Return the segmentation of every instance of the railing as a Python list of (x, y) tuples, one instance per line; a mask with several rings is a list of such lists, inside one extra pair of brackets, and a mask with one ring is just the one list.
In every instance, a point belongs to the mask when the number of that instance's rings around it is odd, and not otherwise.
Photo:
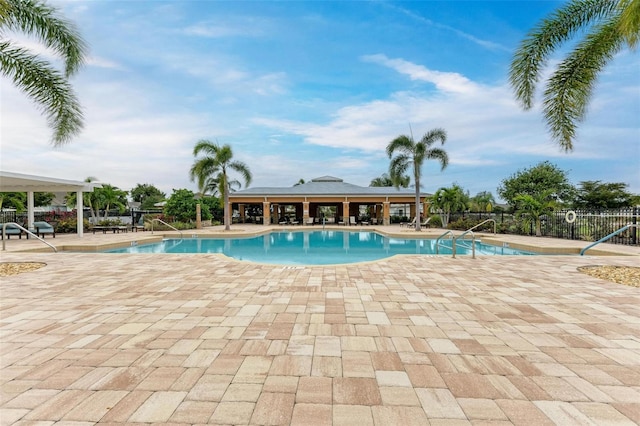
[(182, 232), (176, 228), (160, 219), (156, 218), (155, 218), (151, 220), (151, 232), (153, 235), (153, 225), (155, 221), (160, 222), (165, 225), (169, 227), (178, 232), (179, 232), (181, 238), (184, 238)]
[(591, 244), (586, 247), (580, 251), (580, 252), (581, 257), (586, 251), (594, 246), (611, 238), (614, 236), (619, 234), (630, 228), (635, 228), (640, 227), (640, 225), (636, 224), (629, 224), (625, 226), (610, 234)]
[[(448, 230), (437, 238), (436, 241), (435, 245), (436, 249), (436, 254), (439, 254), (440, 240), (444, 237), (449, 234), (451, 235), (452, 245), (451, 250), (452, 248), (452, 257), (455, 258), (456, 252), (456, 238), (452, 231)], [(445, 246), (444, 246), (442, 247), (449, 248)]]
[(17, 223), (13, 222), (4, 223), (2, 227), (2, 250), (5, 251), (6, 249), (6, 241), (8, 238), (6, 231), (7, 225), (11, 225), (20, 229), (21, 230), (34, 237), (38, 240), (49, 246), (51, 248), (57, 253), (57, 248), (27, 229), (23, 227)]
[(497, 232), (497, 223), (495, 219), (488, 219), (468, 229), (465, 233), (473, 230), (479, 227), (484, 224), (489, 222), (493, 222), (494, 224), (494, 232), (493, 230), (494, 236)]
[(471, 242), (472, 258), (475, 259), (475, 247), (476, 239), (475, 235), (471, 229), (469, 229), (457, 237), (454, 237), (455, 240), (464, 240), (465, 235), (470, 234), (472, 238)]

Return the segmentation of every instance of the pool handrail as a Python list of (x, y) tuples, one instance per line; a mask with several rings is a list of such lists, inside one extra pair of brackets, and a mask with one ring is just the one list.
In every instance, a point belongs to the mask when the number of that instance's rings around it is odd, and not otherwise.
[(151, 232), (153, 235), (153, 223), (156, 221), (160, 222), (171, 228), (176, 231), (179, 232), (181, 238), (184, 238), (182, 232), (176, 228), (162, 220), (157, 218), (155, 218), (151, 220)]
[(448, 230), (445, 232), (436, 239), (435, 247), (436, 249), (436, 254), (440, 254), (439, 253), (440, 240), (445, 236), (449, 234), (451, 234), (452, 244), (452, 257), (455, 258), (456, 252), (456, 243), (455, 245), (456, 238), (454, 234), (451, 230)]
[(455, 237), (456, 240), (460, 240), (460, 239), (464, 240), (465, 235), (470, 234), (472, 238), (472, 242), (471, 246), (472, 252), (472, 258), (475, 259), (475, 247), (476, 239), (475, 235), (472, 230), (467, 230), (457, 237)]
[(639, 227), (640, 227), (640, 225), (638, 224), (628, 224), (623, 227), (613, 232), (597, 241), (592, 243), (586, 247), (581, 250), (579, 254), (583, 256), (585, 252), (594, 246), (609, 239), (614, 236), (630, 228)]
[(493, 222), (494, 224), (494, 229), (493, 233), (495, 236), (497, 229), (497, 223), (495, 219), (488, 219), (472, 227), (465, 231), (465, 233), (473, 230), (488, 222)]
[(8, 235), (6, 233), (6, 229), (7, 225), (11, 225), (20, 229), (30, 235), (41, 241), (47, 245), (51, 248), (57, 253), (57, 248), (27, 229), (17, 223), (13, 222), (3, 223), (2, 230), (2, 250), (5, 251), (6, 249), (6, 240), (8, 239)]

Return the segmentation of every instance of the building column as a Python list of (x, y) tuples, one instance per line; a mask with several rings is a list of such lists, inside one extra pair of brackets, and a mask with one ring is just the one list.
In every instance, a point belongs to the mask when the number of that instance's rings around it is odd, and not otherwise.
[(266, 225), (270, 225), (271, 220), (270, 213), (270, 202), (265, 201), (264, 203), (263, 201), (263, 224)]
[[(410, 204), (409, 207), (410, 207), (409, 212), (408, 218), (410, 222), (416, 217), (417, 207), (415, 204)], [(419, 221), (419, 217), (417, 220)]]
[(239, 214), (240, 215), (239, 219), (241, 223), (245, 223), (245, 204), (238, 204)]
[(303, 209), (303, 224), (305, 224), (306, 225), (310, 216), (309, 211), (309, 204), (311, 204), (307, 201), (305, 201), (302, 203)]
[(384, 202), (383, 203), (383, 225), (387, 226), (390, 225), (390, 202), (386, 201)]
[(84, 226), (83, 219), (84, 221), (83, 206), (83, 191), (76, 191), (76, 207), (77, 229), (77, 233), (78, 237), (83, 237)]
[(351, 204), (347, 201), (343, 201), (345, 202), (342, 202), (343, 208), (342, 220), (344, 221), (345, 225), (349, 225), (350, 224), (349, 221), (349, 204)]
[(34, 198), (34, 193), (33, 191), (29, 191), (28, 193), (27, 191), (27, 197), (28, 217), (26, 227), (29, 230), (35, 232), (34, 223), (34, 205), (35, 207)]

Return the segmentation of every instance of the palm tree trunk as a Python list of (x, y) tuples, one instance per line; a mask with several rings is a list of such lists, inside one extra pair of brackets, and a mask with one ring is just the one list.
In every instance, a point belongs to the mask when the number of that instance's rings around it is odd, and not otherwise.
[(223, 210), (224, 212), (224, 230), (226, 231), (230, 231), (231, 229), (231, 219), (229, 210), (229, 189), (225, 187), (224, 194), (224, 206)]
[[(421, 231), (420, 208), (420, 180), (416, 173), (415, 180), (416, 187), (415, 192), (415, 212), (416, 216), (415, 225), (415, 230), (417, 231)], [(414, 167), (418, 167), (416, 166), (414, 165)]]

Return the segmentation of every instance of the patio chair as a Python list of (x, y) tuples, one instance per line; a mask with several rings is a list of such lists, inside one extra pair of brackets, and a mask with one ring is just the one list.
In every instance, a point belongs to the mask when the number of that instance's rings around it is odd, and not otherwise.
[(54, 227), (45, 221), (35, 221), (34, 224), (35, 232), (38, 237), (42, 237), (43, 239), (46, 234), (52, 235), (54, 239), (55, 237), (55, 231)]
[[(11, 224), (7, 224), (6, 228), (3, 233), (4, 224), (0, 223), (0, 233), (2, 233), (2, 239), (4, 239), (5, 232), (9, 240), (11, 235), (18, 235), (18, 236), (20, 240), (23, 232), (21, 229), (20, 229)], [(27, 233), (27, 237), (28, 239), (28, 235)]]
[(428, 228), (430, 227), (429, 223), (431, 219), (431, 217), (430, 217), (425, 220), (425, 221), (421, 223), (421, 228)]
[(144, 214), (143, 216), (142, 214), (137, 222), (138, 223), (132, 224), (132, 231), (138, 232), (136, 231), (140, 230), (145, 231), (144, 220)]
[(353, 225), (353, 226), (357, 225), (357, 222), (355, 216), (350, 216), (349, 219), (349, 225)]
[(314, 217), (309, 217), (307, 220), (306, 225), (314, 225)]
[(417, 217), (414, 217), (412, 221), (408, 223), (400, 223), (401, 228), (402, 227), (405, 226), (410, 227), (415, 225)]

